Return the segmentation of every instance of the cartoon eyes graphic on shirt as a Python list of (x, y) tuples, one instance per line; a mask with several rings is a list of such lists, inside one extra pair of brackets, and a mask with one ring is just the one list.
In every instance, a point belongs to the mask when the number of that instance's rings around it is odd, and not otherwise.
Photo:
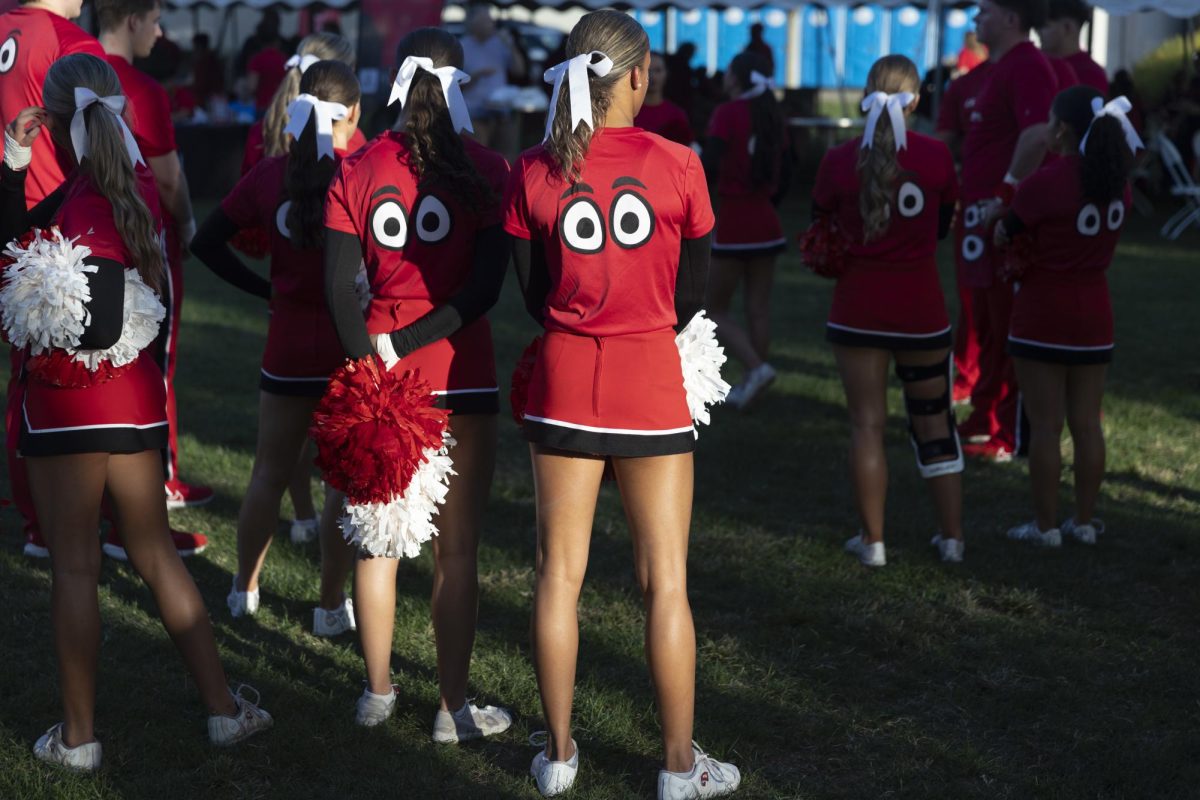
[[(611, 209), (610, 228), (613, 238), (620, 247), (630, 249), (638, 247), (646, 243), (655, 231), (655, 217), (653, 209), (645, 198), (632, 189), (624, 189), (615, 196)], [(631, 186), (636, 185), (646, 189), (641, 183), (633, 183), (633, 178), (621, 178), (613, 185)]]
[(1085, 236), (1094, 236), (1098, 234), (1100, 230), (1102, 222), (1101, 215), (1098, 208), (1095, 204), (1088, 204), (1081, 209), (1077, 216), (1076, 225), (1078, 232)]
[(965, 228), (971, 228), (975, 227), (979, 224), (981, 215), (979, 207), (973, 204), (966, 207), (964, 211), (963, 222)]
[(277, 229), (284, 238), (290, 238), (290, 231), (288, 227), (287, 220), (291, 205), (291, 201), (285, 201), (277, 210), (275, 218)]
[(965, 236), (962, 243), (962, 255), (968, 261), (976, 261), (983, 254), (985, 247), (983, 239), (977, 235), (972, 235)]
[(386, 250), (399, 251), (405, 246), (408, 236), (408, 220), (407, 209), (399, 202), (400, 190), (394, 186), (385, 186), (374, 194), (372, 199), (384, 198), (373, 207), (369, 216), (369, 226), (372, 237), (377, 245)]
[[(560, 216), (560, 236), (568, 248), (578, 253), (589, 254), (597, 253), (604, 248), (605, 234), (602, 212), (598, 205), (589, 197), (580, 195), (569, 202)], [(591, 188), (581, 183), (572, 187), (571, 192), (592, 192)]]
[(0, 75), (9, 72), (14, 66), (16, 62), (18, 51), (18, 43), (16, 37), (20, 36), (20, 30), (14, 30), (0, 47)]
[(433, 195), (427, 195), (418, 200), (415, 218), (416, 222), (416, 232), (419, 239), (426, 243), (433, 244), (443, 241), (450, 233), (452, 220), (449, 210), (441, 200)]
[[(625, 176), (613, 181), (612, 188), (620, 190), (613, 199), (608, 219), (608, 231), (618, 246), (624, 249), (633, 249), (644, 245), (653, 235), (656, 225), (654, 210), (637, 189), (645, 190), (646, 186), (635, 178)], [(606, 233), (603, 214), (598, 204), (585, 194), (593, 194), (594, 190), (587, 184), (577, 183), (563, 195), (563, 200), (572, 195), (578, 195), (567, 204), (560, 217), (560, 236), (565, 245), (574, 252), (591, 255), (604, 249)]]
[(1122, 226), (1125, 216), (1125, 206), (1122, 200), (1118, 199), (1113, 201), (1109, 204), (1106, 217), (1107, 227), (1112, 231), (1116, 231)]
[(897, 204), (900, 214), (906, 218), (912, 218), (918, 216), (925, 209), (925, 198), (919, 186), (911, 181), (906, 181), (900, 187), (897, 197)]

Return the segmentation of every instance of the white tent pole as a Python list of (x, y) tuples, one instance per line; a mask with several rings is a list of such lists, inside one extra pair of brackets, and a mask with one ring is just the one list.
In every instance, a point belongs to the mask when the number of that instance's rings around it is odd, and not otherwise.
[(787, 27), (788, 35), (786, 52), (788, 60), (786, 74), (787, 85), (791, 88), (797, 88), (801, 87), (802, 73), (803, 41), (802, 10), (798, 6), (787, 10)]

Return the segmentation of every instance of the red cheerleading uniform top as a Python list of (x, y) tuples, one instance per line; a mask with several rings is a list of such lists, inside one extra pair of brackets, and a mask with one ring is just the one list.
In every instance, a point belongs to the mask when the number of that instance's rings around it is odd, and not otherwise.
[(660, 104), (654, 105), (644, 104), (634, 120), (635, 126), (683, 145), (690, 146), (693, 140), (692, 130), (686, 112), (679, 106), (669, 100), (664, 99)]
[(750, 99), (737, 99), (719, 105), (713, 113), (709, 126), (708, 136), (723, 140), (726, 144), (719, 169), (717, 194), (730, 197), (752, 195), (769, 198), (776, 192), (782, 151), (778, 155), (774, 180), (759, 186), (753, 184), (751, 178), (752, 169), (753, 133)]
[(976, 113), (977, 98), (985, 84), (991, 68), (991, 62), (984, 61), (971, 70), (951, 82), (943, 95), (935, 130), (955, 133), (961, 136), (966, 134)]
[(599, 129), (591, 139), (578, 184), (570, 185), (556, 172), (554, 160), (541, 145), (524, 152), (515, 165), (505, 200), (504, 230), (516, 237), (543, 243), (551, 287), (545, 310), (545, 330), (591, 337), (606, 337), (666, 330), (677, 324), (674, 302), (682, 240), (703, 238), (715, 225), (704, 173), (698, 157), (687, 148), (635, 127)]
[(1100, 65), (1085, 51), (1080, 50), (1064, 58), (1070, 63), (1078, 77), (1080, 83), (1090, 86), (1098, 90), (1103, 97), (1107, 98), (1109, 93), (1109, 82), (1105, 69)]
[[(43, 84), (50, 66), (62, 56), (78, 53), (87, 53), (103, 59), (105, 54), (98, 41), (74, 23), (49, 11), (38, 8), (18, 7), (0, 17), (0, 116), (6, 125), (24, 108), (42, 105)], [(31, 208), (60, 186), (73, 163), (70, 154), (58, 154), (50, 135), (39, 135), (32, 144), (32, 158), (26, 183), (27, 208)]]
[[(258, 163), (266, 157), (264, 143), (264, 121), (260, 119), (252, 124), (248, 132), (240, 174), (245, 175)], [(367, 139), (360, 129), (356, 128), (348, 143), (347, 153), (354, 153), (367, 143)]]

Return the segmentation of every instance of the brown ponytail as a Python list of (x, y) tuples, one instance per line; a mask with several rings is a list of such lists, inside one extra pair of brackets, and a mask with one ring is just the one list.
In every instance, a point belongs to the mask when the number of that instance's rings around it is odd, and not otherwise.
[[(877, 124), (871, 146), (860, 150), (857, 163), (860, 181), (859, 208), (863, 224), (864, 242), (869, 243), (882, 237), (890, 224), (895, 187), (899, 174), (895, 134), (885, 111)], [(912, 61), (901, 55), (888, 55), (876, 61), (869, 72), (865, 95), (880, 91), (892, 94), (907, 92), (917, 96), (920, 88), (920, 75)]]

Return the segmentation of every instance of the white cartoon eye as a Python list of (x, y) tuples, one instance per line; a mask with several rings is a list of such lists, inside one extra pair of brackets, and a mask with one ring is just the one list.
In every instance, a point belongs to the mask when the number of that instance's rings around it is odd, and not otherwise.
[(407, 242), (408, 220), (405, 208), (395, 199), (387, 199), (377, 205), (371, 214), (371, 232), (377, 244), (384, 249), (393, 250), (401, 250)]
[(290, 232), (288, 227), (287, 220), (291, 205), (291, 201), (286, 201), (278, 208), (275, 220), (279, 233), (286, 238), (290, 238)]
[(561, 217), (560, 234), (563, 242), (573, 251), (586, 254), (598, 253), (604, 246), (605, 235), (601, 211), (594, 201), (586, 197), (577, 197), (568, 204)]
[(0, 47), (0, 74), (9, 72), (15, 64), (17, 58), (18, 48), (17, 41), (15, 37), (10, 36)]
[(984, 243), (981, 237), (974, 235), (970, 235), (963, 238), (962, 249), (962, 255), (968, 261), (977, 261), (984, 252)]
[(1077, 228), (1078, 232), (1086, 236), (1094, 236), (1099, 232), (1101, 225), (1101, 216), (1099, 210), (1095, 204), (1088, 204), (1081, 209), (1077, 217)]
[(448, 235), (451, 229), (451, 219), (450, 212), (441, 200), (432, 195), (427, 195), (417, 204), (416, 219), (416, 232), (421, 241), (432, 244), (444, 240)]
[(655, 230), (655, 218), (653, 210), (645, 199), (633, 191), (623, 191), (616, 196), (611, 210), (610, 227), (611, 235), (620, 247), (628, 249), (639, 247), (647, 242)]
[(1118, 230), (1122, 226), (1125, 216), (1125, 205), (1123, 201), (1119, 199), (1111, 202), (1107, 211), (1107, 226), (1109, 230), (1114, 231)]
[(900, 214), (904, 217), (911, 218), (918, 216), (925, 208), (925, 199), (922, 191), (915, 183), (905, 182), (900, 188), (898, 195), (898, 206)]
[(980, 211), (977, 205), (970, 205), (965, 208), (963, 220), (965, 228), (972, 228), (977, 226), (980, 221)]

